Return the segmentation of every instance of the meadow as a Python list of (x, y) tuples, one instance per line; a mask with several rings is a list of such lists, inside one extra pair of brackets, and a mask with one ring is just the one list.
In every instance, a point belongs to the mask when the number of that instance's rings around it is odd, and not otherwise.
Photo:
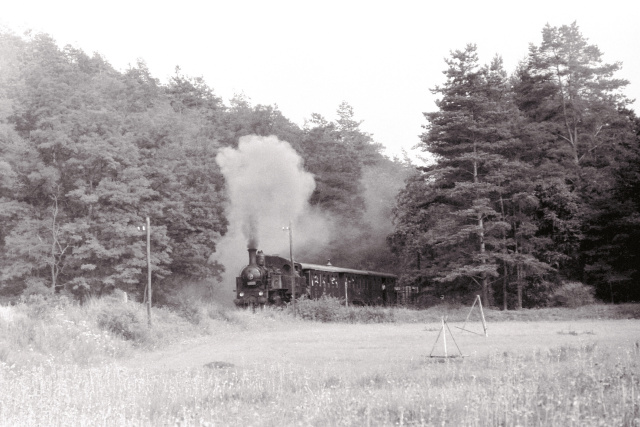
[[(289, 311), (267, 310), (251, 313), (204, 306), (197, 309), (153, 309), (153, 328), (147, 328), (142, 305), (112, 301), (94, 301), (81, 307), (67, 302), (26, 304), (16, 307), (0, 307), (0, 425), (83, 425), (308, 426), (475, 425), (640, 426), (640, 309), (634, 305), (598, 305), (569, 309), (548, 309), (507, 312), (485, 310), (489, 335), (485, 337), (476, 311), (472, 315), (464, 331), (460, 330), (470, 307), (440, 305), (427, 310), (354, 308), (340, 313), (329, 301), (312, 308), (301, 306), (296, 319)], [(456, 355), (458, 346), (465, 357), (443, 358), (443, 349), (441, 333), (442, 317), (447, 317), (447, 354)]]

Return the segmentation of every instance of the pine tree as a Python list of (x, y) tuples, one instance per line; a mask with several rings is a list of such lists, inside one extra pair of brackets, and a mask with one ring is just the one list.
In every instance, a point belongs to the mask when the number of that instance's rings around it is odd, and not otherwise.
[(443, 97), (437, 102), (440, 111), (424, 114), (430, 123), (422, 137), (422, 147), (436, 156), (436, 164), (426, 169), (424, 178), (428, 183), (429, 193), (421, 208), (432, 212), (435, 222), (422, 237), (432, 262), (436, 280), (463, 284), (470, 279), (480, 287), (483, 302), (488, 305), (491, 299), (489, 284), (489, 278), (499, 276), (496, 254), (500, 246), (499, 237), (507, 225), (500, 217), (493, 200), (500, 191), (500, 180), (496, 174), (500, 166), (508, 163), (503, 153), (511, 138), (508, 126), (510, 112), (505, 103), (505, 75), (498, 58), (488, 67), (479, 67), (475, 45), (468, 45), (464, 51), (455, 51), (446, 62), (449, 67), (445, 73), (448, 81), (441, 87), (436, 87), (433, 92)]
[(603, 235), (602, 222), (611, 215), (612, 197), (618, 184), (614, 176), (620, 161), (633, 155), (625, 145), (632, 137), (631, 121), (624, 111), (629, 102), (621, 91), (629, 83), (613, 75), (622, 67), (620, 63), (607, 64), (602, 61), (602, 52), (582, 35), (577, 24), (554, 27), (547, 25), (542, 32), (542, 41), (539, 46), (531, 45), (528, 61), (520, 67), (514, 79), (516, 102), (529, 121), (527, 127), (530, 141), (537, 146), (538, 158), (535, 162), (538, 170), (543, 171), (546, 179), (537, 186), (537, 193), (540, 203), (537, 214), (540, 226), (536, 236), (548, 239), (545, 257), (560, 270), (561, 277), (580, 280), (589, 279), (585, 272), (604, 267), (595, 255), (597, 247), (611, 238)]

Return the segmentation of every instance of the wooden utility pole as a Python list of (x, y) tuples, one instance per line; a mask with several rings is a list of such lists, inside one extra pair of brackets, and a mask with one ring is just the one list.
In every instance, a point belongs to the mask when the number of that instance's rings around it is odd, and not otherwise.
[(147, 257), (148, 273), (147, 296), (147, 304), (148, 324), (150, 328), (152, 324), (151, 315), (151, 301), (152, 297), (151, 282), (151, 271), (150, 248), (150, 221), (149, 217), (146, 217), (147, 242)]
[(291, 279), (292, 287), (292, 298), (294, 318), (296, 317), (296, 302), (295, 283), (296, 285), (295, 276), (295, 272), (296, 274), (293, 255), (293, 248), (292, 227), (292, 223), (289, 219), (289, 232), (290, 254), (291, 271), (292, 275)]
[(345, 307), (349, 308), (348, 307), (348, 279), (345, 275), (344, 280), (345, 280), (344, 284), (345, 298)]

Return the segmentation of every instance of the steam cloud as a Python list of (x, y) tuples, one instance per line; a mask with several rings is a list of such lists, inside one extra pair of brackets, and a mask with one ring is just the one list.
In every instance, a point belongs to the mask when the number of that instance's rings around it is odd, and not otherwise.
[(312, 175), (302, 169), (302, 160), (289, 144), (279, 140), (275, 136), (267, 137), (247, 136), (240, 138), (238, 149), (227, 148), (220, 151), (216, 159), (226, 180), (229, 196), (231, 203), (229, 217), (233, 223), (239, 225), (250, 247), (256, 247), (262, 242), (268, 244), (269, 237), (273, 237), (273, 230), (281, 232), (281, 226), (288, 224), (289, 219), (296, 220), (306, 209), (308, 200), (315, 188), (315, 182)]
[(360, 222), (345, 224), (309, 205), (308, 201), (315, 188), (314, 176), (304, 170), (301, 157), (289, 144), (274, 137), (261, 137), (252, 135), (240, 138), (238, 148), (226, 148), (220, 151), (216, 159), (225, 178), (229, 200), (225, 213), (230, 222), (228, 232), (219, 243), (212, 258), (226, 267), (220, 284), (225, 287), (223, 302), (232, 304), (232, 291), (235, 287), (235, 279), (248, 261), (247, 247), (260, 249), (269, 255), (289, 256), (289, 234), (282, 229), (291, 220), (293, 224), (294, 257), (298, 260), (315, 263), (323, 263), (330, 258), (335, 265), (354, 268), (393, 270), (395, 262), (386, 245), (386, 236), (392, 231), (391, 212), (397, 191), (402, 187), (409, 170), (399, 170), (388, 162), (381, 162), (364, 170), (362, 183), (365, 205)]
[(229, 199), (227, 210), (227, 217), (230, 221), (228, 233), (221, 241), (214, 257), (225, 266), (226, 271), (223, 277), (223, 284), (233, 286), (234, 280), (243, 266), (247, 264), (247, 247), (261, 249), (267, 254), (277, 254), (288, 257), (289, 249), (288, 235), (282, 228), (292, 221), (295, 242), (294, 246), (302, 245), (323, 246), (328, 242), (328, 224), (323, 217), (309, 206), (308, 201), (315, 188), (314, 176), (303, 170), (302, 160), (296, 151), (286, 142), (281, 141), (274, 136), (262, 137), (253, 135), (240, 138), (238, 149), (228, 148), (221, 150), (216, 159), (225, 178)]

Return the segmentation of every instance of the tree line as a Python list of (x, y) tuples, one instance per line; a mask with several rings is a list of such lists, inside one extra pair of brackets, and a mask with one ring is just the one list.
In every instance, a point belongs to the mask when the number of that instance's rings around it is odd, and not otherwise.
[[(140, 294), (146, 280), (145, 237), (138, 229), (146, 216), (152, 217), (152, 260), (154, 280), (161, 294), (192, 280), (217, 280), (224, 268), (210, 257), (228, 227), (226, 185), (214, 158), (222, 147), (234, 147), (244, 135), (274, 135), (290, 144), (304, 160), (304, 167), (315, 176), (316, 188), (309, 202), (332, 216), (350, 238), (335, 238), (330, 245), (332, 264), (399, 273), (401, 285), (418, 287), (425, 295), (469, 296), (480, 292), (484, 303), (509, 308), (547, 305), (551, 293), (565, 281), (578, 281), (592, 286), (600, 299), (615, 302), (639, 300), (640, 123), (623, 92), (628, 82), (614, 76), (622, 64), (604, 64), (600, 50), (587, 40), (576, 25), (543, 28), (541, 43), (530, 45), (529, 56), (509, 75), (498, 55), (487, 65), (480, 64), (475, 44), (455, 51), (446, 59), (445, 82), (432, 90), (439, 98), (436, 111), (428, 113), (418, 146), (436, 159), (425, 167), (385, 158), (371, 135), (362, 130), (350, 104), (339, 104), (334, 121), (313, 113), (301, 128), (283, 115), (275, 105), (253, 105), (241, 94), (225, 103), (202, 78), (185, 76), (178, 67), (165, 84), (153, 77), (143, 61), (123, 71), (116, 70), (98, 53), (91, 55), (69, 45), (61, 49), (49, 35), (0, 35), (0, 296), (65, 290), (83, 296), (118, 288)], [(388, 221), (393, 207), (394, 228), (372, 226), (371, 217)], [(366, 211), (375, 197), (380, 209), (373, 215)], [(406, 179), (402, 186), (388, 184)], [(398, 195), (386, 195), (401, 187)]]
[(546, 305), (551, 292), (565, 281), (578, 281), (594, 287), (598, 298), (612, 302), (640, 300), (640, 123), (623, 92), (628, 81), (615, 77), (621, 63), (603, 63), (602, 52), (582, 35), (576, 23), (559, 27), (544, 26), (541, 43), (530, 45), (528, 56), (510, 76), (498, 55), (488, 64), (480, 65), (475, 44), (452, 52), (446, 61), (445, 82), (431, 91), (438, 96), (437, 111), (424, 114), (427, 122), (418, 147), (436, 157), (434, 163), (418, 169), (401, 192), (395, 209), (396, 229), (387, 240), (407, 270), (402, 282), (435, 294), (466, 295), (480, 293), (484, 302), (507, 309)]
[[(165, 85), (153, 77), (143, 61), (121, 72), (114, 69), (99, 53), (91, 55), (71, 46), (60, 48), (48, 34), (20, 36), (7, 32), (0, 34), (0, 250), (0, 294), (5, 296), (66, 290), (80, 297), (119, 288), (140, 295), (146, 279), (146, 239), (139, 229), (147, 215), (152, 218), (151, 255), (154, 281), (160, 293), (189, 280), (216, 280), (224, 267), (210, 260), (217, 243), (227, 230), (225, 181), (214, 159), (221, 147), (235, 147), (241, 135), (275, 135), (293, 146), (305, 161), (305, 167), (315, 175), (317, 186), (311, 202), (350, 226), (362, 229), (363, 171), (371, 165), (395, 168), (397, 164), (380, 155), (380, 147), (360, 126), (349, 103), (339, 105), (335, 122), (314, 113), (303, 128), (289, 120), (273, 105), (252, 105), (247, 97), (238, 94), (226, 104), (202, 78), (186, 76), (178, 69)], [(361, 260), (350, 254), (352, 263)]]

